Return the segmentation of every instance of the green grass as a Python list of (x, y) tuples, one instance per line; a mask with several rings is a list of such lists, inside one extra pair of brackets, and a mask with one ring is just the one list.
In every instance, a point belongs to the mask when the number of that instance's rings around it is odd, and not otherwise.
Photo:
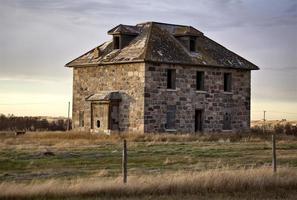
[[(89, 177), (99, 173), (103, 170), (105, 171), (104, 175), (99, 176), (115, 177), (121, 175), (121, 166), (122, 144), (120, 139), (110, 141), (97, 139), (93, 137), (86, 137), (77, 139), (57, 138), (53, 136), (47, 137), (39, 136), (35, 138), (30, 136), (19, 137), (11, 136), (6, 136), (1, 138), (0, 143), (0, 181), (27, 181), (33, 179), (49, 179), (53, 178), (70, 179), (76, 177)], [(241, 140), (234, 142), (229, 142), (228, 140), (206, 141), (202, 140), (182, 141), (175, 140), (171, 141), (164, 140), (163, 138), (158, 141), (143, 142), (142, 137), (141, 140), (137, 139), (128, 141), (128, 159), (129, 175), (136, 175), (149, 172), (157, 174), (170, 171), (202, 171), (207, 169), (226, 168), (233, 169), (255, 167), (271, 164), (271, 145), (269, 140)], [(282, 140), (277, 142), (277, 156), (279, 166), (283, 166), (297, 168), (297, 140)], [(52, 156), (44, 156), (43, 153), (47, 149), (51, 151), (56, 155)]]

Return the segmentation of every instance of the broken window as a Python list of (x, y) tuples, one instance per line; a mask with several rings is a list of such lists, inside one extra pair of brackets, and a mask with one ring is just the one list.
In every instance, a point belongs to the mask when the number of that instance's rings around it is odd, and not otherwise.
[(229, 92), (231, 92), (232, 87), (231, 86), (232, 78), (231, 73), (224, 73), (224, 91)]
[(168, 129), (175, 129), (176, 110), (176, 106), (174, 105), (168, 105), (167, 108), (166, 121), (165, 128)]
[(196, 90), (204, 90), (204, 72), (200, 71), (199, 70), (196, 74)]
[(231, 130), (231, 113), (229, 112), (225, 112), (223, 118), (223, 130)]
[(195, 37), (191, 37), (190, 40), (190, 50), (191, 52), (195, 52), (196, 50), (196, 38)]
[(118, 36), (114, 36), (113, 39), (113, 43), (114, 49), (120, 49), (120, 37)]
[(79, 127), (84, 127), (84, 111), (80, 111), (79, 114)]
[(167, 89), (175, 89), (176, 87), (176, 83), (175, 85), (176, 79), (176, 70), (174, 69), (167, 69)]

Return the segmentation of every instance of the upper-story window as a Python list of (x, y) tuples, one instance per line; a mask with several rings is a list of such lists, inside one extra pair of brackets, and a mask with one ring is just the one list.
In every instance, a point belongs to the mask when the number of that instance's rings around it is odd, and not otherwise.
[(196, 90), (201, 91), (205, 90), (204, 89), (204, 72), (202, 71), (197, 71), (196, 74)]
[(167, 69), (167, 89), (175, 89), (176, 87), (176, 70), (174, 69)]
[(232, 88), (232, 77), (231, 73), (224, 73), (224, 91), (227, 92), (231, 92)]
[(190, 52), (195, 52), (196, 50), (196, 37), (190, 37), (190, 41), (189, 48)]
[(113, 39), (113, 43), (114, 49), (120, 49), (120, 37), (118, 36), (114, 36)]

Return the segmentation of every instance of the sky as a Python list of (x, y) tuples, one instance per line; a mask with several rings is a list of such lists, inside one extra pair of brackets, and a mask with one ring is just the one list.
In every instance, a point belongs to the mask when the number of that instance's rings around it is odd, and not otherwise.
[(18, 115), (41, 116), (67, 116), (67, 103), (72, 100), (72, 69), (63, 67), (66, 63), (104, 42), (112, 38), (106, 32), (119, 24), (127, 24), (134, 25), (141, 22), (154, 21), (186, 25), (190, 25), (201, 31), (207, 36), (260, 67), (259, 71), (252, 71), (252, 120), (262, 119), (265, 109), (267, 119), (280, 119), (297, 120), (297, 0), (161, 0), (124, 0), (120, 1), (110, 0), (0, 0), (0, 113)]

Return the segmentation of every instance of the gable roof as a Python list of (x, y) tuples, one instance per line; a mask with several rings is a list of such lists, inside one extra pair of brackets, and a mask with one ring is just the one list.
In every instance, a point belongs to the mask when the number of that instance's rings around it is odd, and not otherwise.
[[(121, 24), (110, 30), (107, 34), (114, 35), (121, 34), (134, 35), (135, 37), (128, 45), (121, 49), (113, 49), (112, 41), (106, 42), (66, 64), (66, 67), (87, 66), (121, 63), (140, 62), (155, 62), (176, 64), (193, 65), (205, 66), (224, 67), (252, 70), (260, 69), (257, 66), (231, 51), (207, 37), (201, 32), (190, 26), (177, 25), (154, 22), (147, 22), (133, 26), (123, 25)], [(198, 44), (197, 52), (191, 52), (182, 45), (175, 36), (195, 36)]]

